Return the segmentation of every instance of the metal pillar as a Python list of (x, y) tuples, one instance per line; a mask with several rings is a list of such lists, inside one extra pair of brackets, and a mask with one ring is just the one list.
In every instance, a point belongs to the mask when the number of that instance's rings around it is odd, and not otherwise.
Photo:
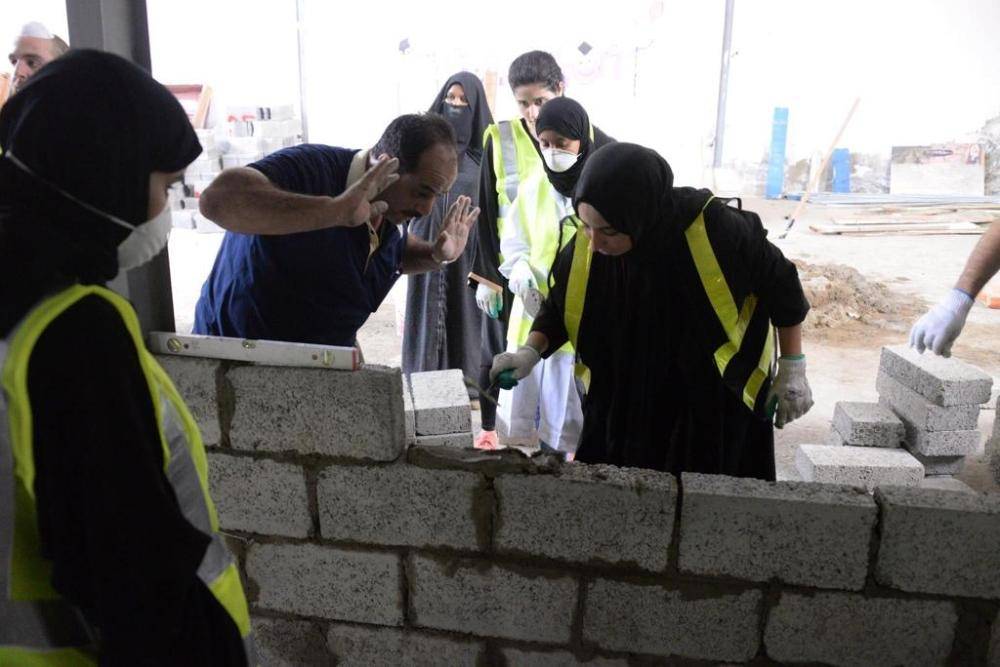
[(725, 116), (728, 84), (733, 16), (734, 0), (726, 0), (725, 11), (725, 20), (721, 62), (716, 125), (714, 145), (713, 168), (720, 168), (722, 161), (723, 141), (725, 125)]
[[(151, 72), (147, 11), (145, 0), (66, 0), (70, 44), (75, 48), (92, 48), (119, 54)], [(171, 331), (175, 329), (168, 251), (166, 248), (150, 262), (119, 277), (109, 285), (131, 301), (137, 312), (143, 331)]]

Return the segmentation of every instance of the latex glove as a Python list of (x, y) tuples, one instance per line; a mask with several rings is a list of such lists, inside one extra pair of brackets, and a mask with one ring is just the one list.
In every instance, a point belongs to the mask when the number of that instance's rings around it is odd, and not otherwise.
[(478, 284), (476, 290), (476, 301), (479, 308), (489, 317), (493, 319), (497, 319), (502, 309), (502, 295), (487, 286), (483, 284)]
[(508, 279), (508, 288), (514, 294), (524, 299), (524, 295), (527, 290), (533, 289), (537, 289), (537, 284), (532, 269), (526, 260), (521, 260), (514, 264)]
[(519, 380), (528, 376), (534, 367), (540, 360), (540, 355), (535, 349), (527, 345), (522, 345), (514, 353), (506, 352), (499, 354), (494, 357), (490, 375), (491, 383), (502, 372), (509, 369), (514, 369), (513, 378)]
[(778, 368), (767, 399), (768, 411), (776, 408), (774, 426), (780, 429), (785, 425), (806, 414), (813, 405), (813, 401), (810, 387), (806, 377), (806, 363), (804, 355), (781, 356), (778, 361)]
[(544, 298), (540, 291), (536, 289), (529, 289), (521, 294), (522, 301), (524, 306), (524, 310), (526, 314), (533, 318), (536, 317), (541, 308)]
[(967, 315), (973, 304), (973, 299), (960, 289), (953, 288), (944, 299), (919, 319), (910, 332), (908, 344), (922, 354), (926, 348), (941, 356), (950, 357), (952, 345), (962, 331)]

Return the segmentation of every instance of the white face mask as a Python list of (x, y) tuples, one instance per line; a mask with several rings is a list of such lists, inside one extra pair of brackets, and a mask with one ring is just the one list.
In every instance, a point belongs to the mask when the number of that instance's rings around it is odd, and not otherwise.
[(118, 262), (120, 270), (129, 270), (147, 263), (160, 253), (167, 244), (172, 226), (172, 215), (169, 206), (165, 205), (162, 211), (152, 219), (134, 228), (130, 235), (121, 242), (118, 247)]
[(543, 159), (551, 171), (559, 173), (567, 171), (577, 162), (579, 155), (563, 150), (551, 148), (546, 148), (541, 150)]
[(47, 185), (85, 209), (108, 220), (113, 223), (130, 231), (129, 235), (117, 246), (119, 268), (123, 271), (135, 268), (151, 260), (166, 246), (172, 225), (172, 215), (168, 204), (162, 211), (151, 219), (139, 225), (133, 225), (111, 214), (105, 212), (83, 201), (37, 174), (30, 168), (8, 151), (3, 157), (7, 158), (16, 166), (28, 174)]

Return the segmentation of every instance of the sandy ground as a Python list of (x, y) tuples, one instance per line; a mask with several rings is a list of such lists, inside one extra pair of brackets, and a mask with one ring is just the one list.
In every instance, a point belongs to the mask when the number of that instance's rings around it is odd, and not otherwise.
[[(979, 236), (824, 236), (808, 231), (809, 222), (824, 220), (843, 210), (811, 205), (786, 239), (776, 239), (785, 226), (784, 216), (794, 208), (794, 202), (744, 199), (744, 207), (758, 212), (771, 232), (771, 238), (788, 257), (815, 267), (838, 263), (857, 269), (864, 281), (883, 285), (894, 313), (860, 313), (832, 327), (809, 326), (804, 341), (815, 405), (808, 415), (776, 433), (776, 457), (780, 478), (795, 478), (794, 455), (797, 444), (822, 442), (827, 434), (836, 401), (876, 401), (875, 383), (881, 345), (904, 343), (910, 326), (928, 305), (938, 300), (952, 285)], [(194, 305), (222, 237), (177, 228), (171, 238), (170, 247), (176, 319), (179, 332), (191, 329)], [(966, 328), (953, 353), (958, 358), (978, 366), (996, 378), (1000, 378), (1000, 310), (989, 310), (977, 304), (970, 314)], [(398, 366), (400, 362), (401, 328), (396, 309), (402, 306), (403, 280), (361, 330), (359, 337), (367, 362)], [(970, 457), (960, 479), (980, 490), (999, 490), (988, 471), (981, 445), (979, 453)], [(984, 441), (993, 428), (994, 410), (983, 409), (979, 425)]]

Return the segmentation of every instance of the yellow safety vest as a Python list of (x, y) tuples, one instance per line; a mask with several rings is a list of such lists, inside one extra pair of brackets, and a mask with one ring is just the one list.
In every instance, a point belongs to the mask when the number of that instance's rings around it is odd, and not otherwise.
[(0, 345), (3, 397), (0, 401), (0, 583), (4, 583), (0, 600), (0, 665), (63, 667), (97, 664), (98, 649), (94, 636), (80, 612), (56, 593), (51, 584), (51, 562), (42, 555), (37, 521), (32, 413), (27, 384), (29, 363), (34, 346), (51, 322), (82, 298), (93, 294), (104, 298), (117, 308), (134, 342), (151, 397), (160, 432), (165, 476), (173, 488), (184, 517), (211, 539), (197, 573), (234, 622), (244, 640), (249, 665), (256, 664), (247, 603), (234, 560), (219, 534), (217, 516), (208, 491), (206, 455), (198, 427), (167, 374), (145, 348), (135, 311), (125, 299), (103, 287), (74, 285), (39, 303)]
[[(566, 222), (559, 217), (555, 191), (548, 180), (542, 161), (531, 137), (520, 120), (501, 122), (488, 127), (483, 137), (493, 140), (493, 166), (496, 177), (499, 209), (498, 222), (498, 233), (502, 238), (506, 225), (518, 225), (529, 246), (528, 262), (536, 276), (546, 277), (559, 250), (560, 225)], [(534, 319), (525, 312), (522, 301), (515, 294), (508, 325), (508, 346), (515, 349), (526, 342)], [(544, 297), (548, 292), (547, 280), (537, 280), (539, 290)], [(563, 232), (563, 247), (573, 235)], [(572, 351), (568, 343), (562, 350)]]
[[(760, 350), (750, 350), (744, 345), (745, 335), (756, 310), (758, 299), (754, 294), (748, 295), (738, 307), (711, 245), (706, 228), (704, 212), (714, 197), (710, 197), (695, 220), (685, 231), (685, 239), (695, 265), (701, 284), (727, 338), (712, 354), (718, 371), (728, 386), (739, 386), (741, 401), (752, 411), (761, 408), (757, 401), (762, 401), (761, 390), (770, 374), (771, 361), (774, 351), (774, 334), (769, 324), (765, 340)], [(584, 233), (578, 231), (567, 285), (564, 322), (569, 339), (576, 348), (584, 309), (592, 256), (589, 241)], [(742, 377), (735, 378), (727, 375), (727, 371), (736, 355), (744, 356), (753, 355), (757, 363)], [(586, 366), (577, 360), (576, 375), (589, 387), (590, 373)]]

